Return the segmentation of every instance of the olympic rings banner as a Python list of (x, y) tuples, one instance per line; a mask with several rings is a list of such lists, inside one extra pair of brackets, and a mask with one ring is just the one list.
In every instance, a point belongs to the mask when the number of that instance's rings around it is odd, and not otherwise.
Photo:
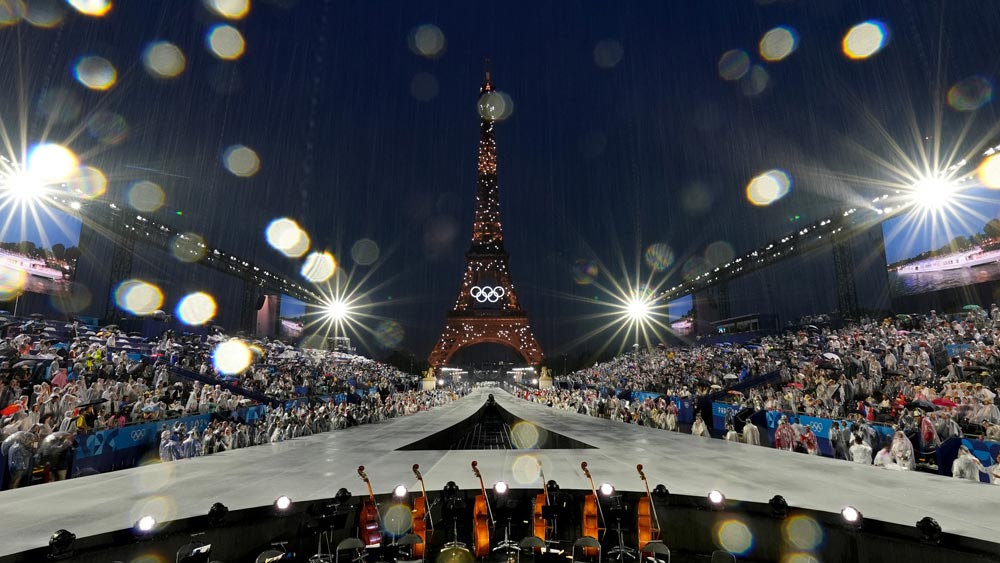
[(497, 303), (505, 296), (506, 292), (504, 286), (473, 286), (470, 290), (470, 296), (479, 303)]

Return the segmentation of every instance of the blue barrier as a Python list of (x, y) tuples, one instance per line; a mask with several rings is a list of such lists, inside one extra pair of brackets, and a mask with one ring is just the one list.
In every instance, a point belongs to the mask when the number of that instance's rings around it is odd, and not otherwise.
[[(829, 432), (835, 420), (804, 415), (793, 415), (778, 411), (766, 411), (766, 418), (768, 435), (773, 445), (774, 441), (774, 432), (782, 415), (788, 416), (790, 424), (797, 420), (804, 426), (810, 427), (817, 438), (817, 443), (821, 454), (830, 457), (834, 457), (834, 449), (829, 439)], [(891, 440), (894, 430), (890, 427), (878, 425), (868, 425), (879, 435), (881, 441)], [(873, 449), (877, 449), (880, 442), (872, 444)], [(841, 420), (840, 423), (847, 422)]]
[(727, 403), (717, 402), (712, 402), (712, 416), (713, 428), (720, 431), (726, 431), (726, 421), (727, 417), (735, 416), (735, 414), (741, 410), (740, 406)]

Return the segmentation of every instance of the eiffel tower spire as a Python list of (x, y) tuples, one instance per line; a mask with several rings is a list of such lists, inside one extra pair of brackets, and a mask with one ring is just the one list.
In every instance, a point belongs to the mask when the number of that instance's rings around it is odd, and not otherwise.
[(479, 105), (481, 117), (478, 163), (478, 178), (471, 253), (504, 253), (504, 249), (498, 185), (496, 143), (494, 131), (495, 121), (489, 118), (483, 106), (491, 103), (490, 96), (496, 96), (490, 73), (490, 59), (485, 60), (485, 80), (481, 88)]

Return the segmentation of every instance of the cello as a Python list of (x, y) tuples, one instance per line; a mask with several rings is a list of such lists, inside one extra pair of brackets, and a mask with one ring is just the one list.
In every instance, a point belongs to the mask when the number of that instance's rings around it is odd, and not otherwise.
[(533, 531), (535, 536), (543, 540), (543, 542), (547, 540), (547, 535), (548, 527), (543, 515), (544, 508), (549, 502), (549, 495), (541, 461), (536, 459), (542, 483), (543, 493), (536, 496), (534, 508)]
[[(604, 521), (603, 511), (599, 502), (594, 482), (588, 468), (587, 461), (582, 461), (581, 467), (591, 486), (592, 493), (585, 496), (584, 500), (582, 524), (582, 536), (598, 539), (600, 527), (599, 526), (599, 517), (602, 524)], [(598, 555), (598, 548), (586, 547), (583, 549), (585, 556), (592, 557)]]
[(490, 553), (490, 533), (489, 529), (493, 521), (493, 518), (481, 473), (478, 468), (476, 461), (472, 461), (471, 465), (474, 475), (478, 478), (481, 488), (481, 494), (477, 495), (475, 499), (473, 511), (473, 554), (477, 557), (487, 557)]
[(637, 504), (637, 521), (638, 541), (639, 551), (641, 552), (643, 548), (648, 542), (659, 539), (661, 528), (650, 491), (646, 477), (644, 473), (642, 464), (637, 464), (637, 470), (641, 479), (644, 483), (646, 492), (646, 497), (639, 500)]
[(364, 500), (358, 514), (359, 526), (361, 538), (367, 547), (379, 547), (382, 539), (380, 517), (371, 485), (363, 465), (360, 465), (357, 470), (359, 475), (365, 483), (368, 490), (369, 498)]
[(414, 500), (412, 516), (412, 532), (421, 538), (422, 542), (413, 545), (412, 553), (414, 557), (423, 558), (427, 541), (427, 529), (429, 524), (431, 535), (434, 533), (433, 522), (430, 512), (424, 482), (418, 464), (413, 464), (412, 470), (420, 484), (422, 496)]

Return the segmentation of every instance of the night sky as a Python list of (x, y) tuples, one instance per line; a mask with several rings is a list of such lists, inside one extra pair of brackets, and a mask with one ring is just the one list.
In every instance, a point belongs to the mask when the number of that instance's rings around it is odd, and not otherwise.
[[(721, 256), (743, 253), (798, 227), (849, 205), (863, 205), (901, 179), (884, 163), (901, 164), (901, 154), (918, 161), (919, 147), (958, 147), (959, 157), (981, 151), (998, 119), (991, 89), (997, 83), (1000, 4), (987, 0), (784, 1), (538, 2), (256, 0), (245, 18), (231, 22), (246, 38), (246, 53), (235, 62), (218, 61), (206, 48), (206, 32), (222, 20), (197, 1), (122, 0), (103, 18), (84, 17), (63, 5), (63, 21), (49, 30), (23, 23), (0, 28), (0, 62), (6, 70), (0, 89), (0, 115), (14, 146), (46, 140), (63, 143), (110, 178), (106, 199), (124, 202), (130, 185), (145, 179), (161, 184), (167, 197), (157, 219), (203, 236), (209, 243), (296, 276), (299, 263), (268, 247), (263, 230), (275, 217), (290, 216), (309, 232), (315, 249), (331, 249), (351, 278), (379, 306), (372, 312), (401, 325), (403, 347), (425, 357), (438, 336), (459, 284), (471, 230), (478, 135), (477, 101), (485, 57), (492, 57), (493, 83), (515, 103), (512, 115), (497, 126), (501, 202), (513, 278), (543, 348), (550, 357), (602, 346), (601, 336), (581, 345), (573, 342), (594, 324), (582, 318), (601, 309), (571, 297), (610, 298), (580, 278), (581, 264), (601, 264), (598, 282), (651, 277), (642, 252), (654, 242), (669, 245), (676, 259), (652, 281), (680, 282), (684, 264), (696, 269)], [(890, 33), (886, 47), (866, 60), (848, 60), (840, 42), (851, 26), (870, 19), (883, 21)], [(144, 68), (140, 56), (153, 40), (171, 41), (186, 55), (186, 70), (174, 80), (153, 79)], [(784, 169), (792, 179), (791, 193), (769, 207), (753, 207), (744, 195), (748, 180), (770, 169)], [(103, 56), (117, 68), (117, 82), (107, 91), (90, 91), (73, 78), (74, 61), (85, 55)], [(797, 49), (782, 61), (764, 62), (757, 46), (765, 32), (783, 24), (798, 35)], [(221, 154), (235, 143), (255, 149), (261, 170), (251, 178), (236, 178), (221, 165)], [(717, 62), (731, 48), (747, 51), (758, 83), (723, 80)], [(422, 57), (408, 45), (414, 30), (427, 23), (439, 27), (448, 44), (438, 57)], [(100, 111), (117, 113), (128, 123), (128, 134), (115, 144), (83, 126)], [(362, 237), (378, 242), (381, 258), (371, 267), (353, 265), (349, 249)], [(949, 87), (972, 77), (971, 100), (946, 100)], [(27, 110), (27, 131), (21, 132), (17, 108)]]

